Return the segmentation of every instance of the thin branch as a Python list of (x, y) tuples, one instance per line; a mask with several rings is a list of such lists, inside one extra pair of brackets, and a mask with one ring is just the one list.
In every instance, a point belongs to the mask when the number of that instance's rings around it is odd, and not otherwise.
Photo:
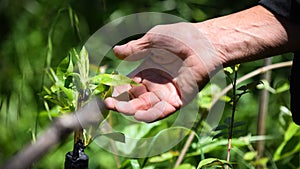
[(104, 103), (100, 100), (94, 100), (90, 101), (86, 106), (76, 112), (62, 116), (55, 120), (49, 128), (33, 143), (28, 145), (20, 151), (5, 164), (0, 168), (7, 169), (26, 169), (31, 167), (33, 163), (37, 161), (51, 149), (55, 145), (65, 139), (66, 139), (69, 134), (71, 134), (74, 129), (81, 127), (85, 128), (89, 126), (92, 126), (99, 123), (99, 121), (103, 120), (102, 112), (106, 108)]
[[(262, 67), (251, 72), (245, 75), (238, 79), (236, 83), (237, 85), (246, 80), (255, 76), (266, 72), (270, 70), (285, 67), (290, 67), (292, 65), (292, 61), (286, 61), (288, 62), (283, 62), (270, 65)], [(214, 98), (211, 105), (208, 109), (210, 110), (222, 96), (223, 96), (229, 91), (232, 89), (232, 85), (229, 85), (223, 89), (219, 94), (218, 96)]]

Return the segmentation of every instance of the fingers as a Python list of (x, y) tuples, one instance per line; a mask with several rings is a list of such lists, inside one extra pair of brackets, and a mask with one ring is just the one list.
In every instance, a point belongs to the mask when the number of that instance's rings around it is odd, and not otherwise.
[(146, 92), (138, 97), (127, 102), (128, 101), (122, 101), (112, 100), (108, 103), (115, 104), (114, 109), (119, 112), (128, 115), (133, 115), (139, 110), (146, 110), (152, 107), (161, 100), (153, 93), (151, 92)]
[(125, 59), (129, 61), (134, 61), (139, 60), (146, 57), (151, 52), (148, 50), (150, 47), (150, 42), (147, 37), (148, 36), (145, 36), (141, 38), (140, 39), (131, 41), (126, 44), (122, 45), (118, 45), (113, 48), (113, 50), (116, 56), (121, 59)]
[[(176, 108), (167, 102), (158, 100), (158, 98), (154, 96), (146, 97), (146, 94), (144, 98), (140, 98), (134, 99), (129, 102), (122, 101), (118, 101), (113, 98), (106, 98), (105, 102), (108, 108), (112, 108), (112, 107), (117, 111), (127, 115), (133, 115), (136, 120), (147, 122), (152, 122), (166, 117), (176, 111)], [(148, 104), (147, 109), (144, 109), (146, 104), (147, 106)]]
[(151, 122), (164, 118), (168, 116), (177, 110), (176, 109), (176, 108), (168, 103), (169, 102), (161, 101), (159, 102), (149, 109), (147, 110), (140, 110), (135, 113), (134, 116), (135, 119), (141, 121), (147, 122)]

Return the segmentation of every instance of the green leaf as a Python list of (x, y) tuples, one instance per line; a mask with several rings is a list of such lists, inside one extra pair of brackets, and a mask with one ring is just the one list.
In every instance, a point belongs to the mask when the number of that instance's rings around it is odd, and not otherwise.
[(163, 153), (157, 156), (152, 157), (148, 160), (150, 161), (148, 162), (155, 163), (171, 160), (173, 158), (178, 156), (180, 154), (176, 151), (168, 151), (170, 152)]
[(227, 129), (229, 128), (229, 126), (225, 124), (222, 124), (218, 126), (214, 129), (212, 130), (217, 131)]
[(239, 122), (234, 122), (233, 127), (238, 127), (246, 125), (247, 123), (243, 121), (237, 121)]
[(249, 152), (246, 152), (243, 157), (244, 160), (249, 161), (254, 160), (257, 156), (257, 152), (251, 152), (253, 151)]
[(181, 164), (181, 165), (173, 169), (195, 169), (195, 166), (193, 166), (190, 164)]
[(83, 47), (80, 52), (79, 56), (79, 60), (78, 60), (77, 64), (79, 71), (80, 76), (83, 81), (86, 81), (88, 79), (89, 73), (89, 60), (88, 53), (85, 47), (83, 45)]
[(139, 165), (138, 160), (134, 159), (131, 159), (130, 162), (132, 169), (141, 169), (140, 164)]
[(59, 86), (59, 87), (64, 93), (67, 97), (70, 102), (72, 102), (74, 99), (74, 95), (76, 94), (74, 94), (72, 89), (69, 89), (63, 86)]
[(237, 90), (244, 90), (242, 91), (250, 90), (254, 90), (255, 89), (257, 85), (262, 84), (264, 83), (261, 81), (253, 81), (255, 82), (251, 82), (238, 88)]
[(228, 132), (221, 132), (217, 134), (212, 137), (212, 141), (213, 140), (217, 138), (219, 138), (223, 136), (228, 135)]
[(266, 80), (262, 80), (260, 81), (264, 84), (262, 85), (257, 85), (257, 88), (260, 89), (264, 89), (270, 92), (271, 93), (276, 94), (276, 89), (275, 89), (271, 87), (269, 82)]
[(204, 169), (208, 167), (215, 167), (219, 166), (220, 167), (225, 167), (223, 166), (228, 165), (231, 169), (232, 167), (233, 166), (229, 163), (227, 161), (215, 158), (209, 158), (205, 159), (201, 161), (200, 162), (198, 165), (197, 169)]
[(284, 84), (277, 88), (276, 89), (276, 94), (284, 92), (290, 89), (290, 86), (288, 82), (285, 82)]
[(231, 67), (227, 67), (223, 69), (226, 75), (229, 75), (233, 73), (233, 69)]
[[(84, 85), (81, 80), (81, 78), (79, 74), (77, 73), (70, 73), (66, 75), (68, 80), (70, 77), (72, 80), (72, 82), (70, 82), (74, 85), (72, 86), (75, 86), (78, 92), (79, 90), (83, 89)], [(66, 85), (67, 87), (69, 86), (67, 85)]]
[(95, 76), (91, 79), (93, 83), (100, 84), (104, 84), (110, 86), (118, 86), (126, 84), (136, 85), (140, 85), (139, 84), (135, 82), (131, 79), (126, 76), (118, 74), (119, 75), (113, 74), (100, 74)]
[(273, 155), (274, 161), (277, 161), (284, 157), (287, 157), (285, 156), (292, 154), (290, 153), (294, 153), (293, 151), (298, 150), (296, 149), (300, 149), (300, 145), (299, 143), (296, 147), (296, 145), (292, 152), (290, 152), (286, 153), (286, 155), (282, 154), (282, 153), (284, 149), (288, 143), (293, 137), (294, 136), (299, 132), (300, 127), (294, 123), (290, 123), (289, 127), (288, 128), (285, 133), (284, 138), (284, 140), (276, 150), (274, 156)]
[(56, 74), (58, 78), (61, 82), (65, 82), (64, 81), (66, 77), (65, 77), (68, 72), (73, 72), (73, 65), (71, 61), (71, 56), (69, 55), (61, 61), (57, 68), (56, 73)]

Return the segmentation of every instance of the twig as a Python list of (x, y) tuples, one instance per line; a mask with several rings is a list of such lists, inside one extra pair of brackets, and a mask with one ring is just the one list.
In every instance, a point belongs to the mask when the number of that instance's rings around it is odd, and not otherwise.
[(185, 155), (195, 136), (195, 132), (191, 132), (191, 133), (188, 138), (178, 158), (176, 161), (175, 166), (174, 164), (174, 168), (178, 167), (181, 163), (182, 162)]
[[(265, 73), (267, 71), (274, 69), (285, 67), (290, 67), (292, 65), (292, 61), (286, 61), (288, 62), (283, 62), (274, 64), (267, 66), (262, 67), (251, 72), (245, 75), (238, 79), (236, 83), (237, 85), (246, 80), (255, 76), (259, 74)], [(219, 94), (218, 96), (214, 98), (211, 105), (208, 109), (210, 110), (222, 96), (224, 96), (228, 91), (232, 89), (232, 87), (233, 86), (229, 85), (223, 89)]]
[(26, 169), (31, 167), (33, 163), (40, 159), (44, 155), (56, 144), (60, 142), (65, 139), (75, 129), (79, 127), (87, 128), (85, 127), (92, 126), (99, 123), (99, 121), (103, 119), (101, 112), (106, 109), (105, 104), (100, 100), (95, 99), (90, 102), (85, 106), (81, 109), (74, 113), (62, 116), (55, 120), (52, 124), (34, 143), (27, 146), (20, 151), (5, 164), (0, 168), (7, 169)]

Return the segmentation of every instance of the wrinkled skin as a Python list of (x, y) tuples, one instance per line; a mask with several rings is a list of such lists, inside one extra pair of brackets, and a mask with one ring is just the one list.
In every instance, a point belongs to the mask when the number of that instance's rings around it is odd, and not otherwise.
[(121, 59), (132, 61), (143, 59), (141, 65), (128, 76), (141, 85), (137, 86), (133, 86), (127, 85), (116, 87), (114, 91), (113, 96), (105, 100), (107, 107), (127, 115), (132, 115), (136, 119), (141, 121), (150, 122), (158, 120), (167, 117), (181, 107), (189, 103), (203, 86), (209, 81), (210, 72), (214, 72), (219, 65), (212, 47), (199, 30), (189, 23), (179, 23), (169, 25), (157, 26), (153, 28), (141, 38), (130, 42), (124, 45), (114, 47), (115, 55)]

